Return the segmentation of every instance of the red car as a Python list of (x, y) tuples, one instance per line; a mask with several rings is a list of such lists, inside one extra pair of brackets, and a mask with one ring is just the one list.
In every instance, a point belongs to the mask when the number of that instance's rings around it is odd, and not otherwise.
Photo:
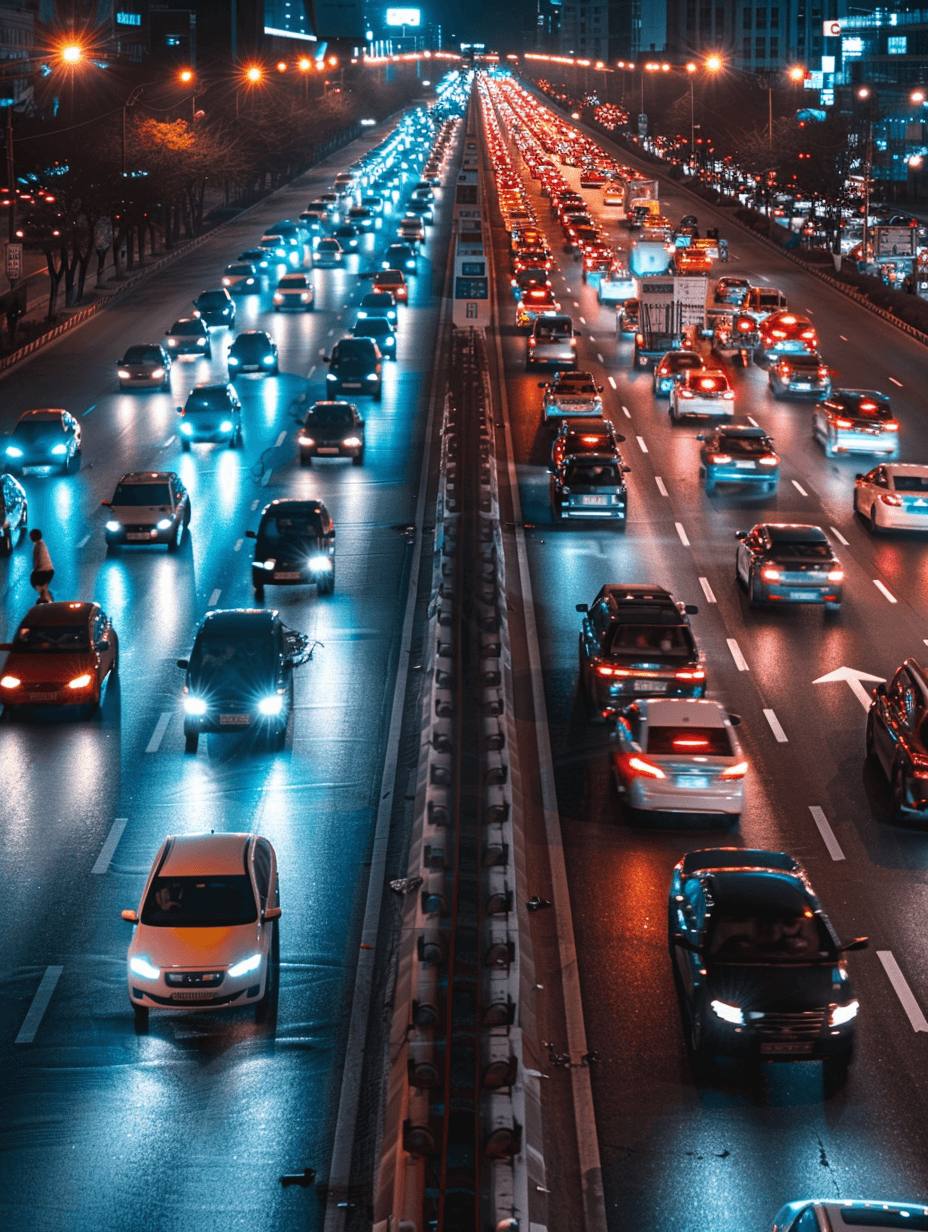
[(99, 707), (106, 680), (117, 675), (119, 651), (117, 634), (102, 607), (94, 602), (59, 602), (34, 605), (20, 624), (12, 643), (0, 644), (0, 650), (9, 652), (0, 676), (0, 700), (8, 713), (25, 706), (43, 708), (80, 707), (90, 715)]

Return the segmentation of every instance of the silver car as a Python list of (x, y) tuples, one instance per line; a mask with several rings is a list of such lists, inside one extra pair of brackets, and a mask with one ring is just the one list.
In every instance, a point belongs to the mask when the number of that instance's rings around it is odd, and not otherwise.
[(879, 1200), (817, 1199), (790, 1202), (783, 1206), (775, 1217), (773, 1232), (854, 1232), (865, 1226), (871, 1232), (897, 1232), (901, 1229), (908, 1229), (912, 1232), (928, 1228), (928, 1205), (892, 1202)]
[(294, 309), (302, 311), (311, 311), (313, 307), (314, 294), (312, 281), (305, 273), (290, 273), (282, 276), (279, 281), (273, 299), (275, 312), (284, 309)]
[(591, 373), (571, 371), (564, 373), (558, 373), (551, 383), (539, 383), (539, 387), (545, 391), (543, 401), (543, 418), (546, 423), (554, 419), (575, 418), (603, 418), (603, 387), (596, 384)]
[(140, 388), (168, 389), (170, 385), (171, 357), (160, 344), (136, 344), (129, 347), (122, 358), (117, 361), (117, 373), (121, 389)]
[(536, 319), (527, 342), (526, 367), (530, 368), (539, 364), (554, 365), (560, 367), (577, 368), (576, 343), (572, 320), (567, 314), (555, 314)]

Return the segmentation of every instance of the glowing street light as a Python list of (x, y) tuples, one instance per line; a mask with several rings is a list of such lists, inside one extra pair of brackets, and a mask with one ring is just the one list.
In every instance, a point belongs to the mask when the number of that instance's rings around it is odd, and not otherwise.
[(804, 80), (806, 75), (806, 71), (804, 67), (797, 65), (791, 67), (788, 71), (788, 75), (791, 81), (798, 83)]
[(62, 46), (60, 53), (61, 58), (65, 63), (73, 65), (81, 62), (84, 56), (83, 48), (79, 44), (73, 43)]
[(188, 69), (180, 70), (179, 77), (180, 82), (184, 84), (189, 84), (193, 82), (195, 78), (194, 70)]
[(256, 84), (261, 81), (263, 74), (261, 68), (253, 64), (252, 66), (248, 67), (245, 73), (245, 77), (248, 82), (252, 84)]
[(298, 66), (301, 72), (307, 72), (312, 70), (313, 64), (312, 60), (310, 58), (303, 56), (298, 62)]
[(714, 54), (706, 58), (704, 66), (709, 72), (717, 72), (721, 70), (723, 66), (723, 62), (722, 57), (716, 54)]

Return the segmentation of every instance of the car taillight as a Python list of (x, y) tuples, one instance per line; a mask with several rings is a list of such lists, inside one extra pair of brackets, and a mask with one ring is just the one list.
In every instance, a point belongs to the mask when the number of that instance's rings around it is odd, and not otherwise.
[(635, 773), (633, 774), (659, 779), (663, 779), (666, 777), (663, 771), (657, 766), (641, 757), (633, 756), (628, 759), (627, 765), (629, 769)]
[(684, 398), (693, 398), (694, 396), (693, 391), (686, 389), (681, 389), (679, 395)]
[(754, 321), (743, 320), (738, 322), (738, 329), (743, 332), (749, 332), (753, 330), (754, 326)]
[(780, 577), (780, 572), (778, 568), (766, 567), (761, 570), (761, 577), (766, 581), (777, 581)]
[(723, 394), (723, 399), (733, 400), (735, 396), (734, 391), (730, 390), (726, 390)]
[(715, 454), (710, 455), (710, 459), (714, 464), (719, 465), (728, 464), (732, 462), (732, 456), (725, 454)]
[(534, 338), (530, 338), (529, 341), (529, 347), (535, 347), (536, 345), (536, 339)]
[(628, 670), (613, 667), (606, 665), (599, 665), (596, 670), (599, 676), (608, 678), (613, 677), (626, 677), (631, 674)]
[(897, 432), (899, 429), (899, 425), (897, 421), (891, 420), (884, 422), (882, 426), (884, 431), (889, 432)]
[(772, 330), (771, 333), (773, 337), (778, 338), (786, 338), (786, 332), (781, 330)]
[(702, 668), (695, 668), (693, 669), (682, 669), (674, 673), (675, 679), (684, 680), (705, 680), (705, 670)]
[(642, 345), (644, 340), (642, 335), (638, 332), (636, 335), (636, 342), (639, 346)]
[(719, 778), (723, 780), (733, 780), (745, 777), (749, 767), (747, 761), (742, 761), (728, 768), (719, 775)]
[(835, 425), (840, 428), (852, 428), (854, 425), (852, 420), (839, 418), (835, 420)]
[(842, 569), (834, 569), (829, 571), (827, 578), (829, 582), (837, 583), (843, 581), (844, 573)]
[(816, 335), (814, 330), (813, 329), (802, 331), (801, 336), (803, 339), (810, 340), (815, 339)]
[(773, 454), (765, 455), (758, 459), (759, 464), (765, 466), (776, 466), (778, 462), (778, 457)]
[(829, 374), (829, 369), (823, 366), (819, 368), (818, 374), (820, 378), (827, 378)]
[(881, 502), (888, 506), (897, 507), (902, 507), (903, 503), (902, 499), (897, 495), (889, 493), (881, 493), (880, 498)]

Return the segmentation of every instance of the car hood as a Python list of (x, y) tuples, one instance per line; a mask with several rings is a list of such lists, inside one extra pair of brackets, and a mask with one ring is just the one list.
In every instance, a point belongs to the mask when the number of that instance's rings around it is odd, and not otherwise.
[(89, 650), (40, 653), (26, 653), (13, 651), (8, 654), (3, 670), (3, 674), (13, 675), (26, 683), (42, 681), (58, 681), (65, 683), (86, 672), (96, 670), (98, 660), (96, 652)]
[(153, 525), (162, 518), (171, 517), (174, 510), (168, 507), (110, 506), (109, 515), (115, 520), (125, 523), (133, 523), (143, 525)]
[(709, 964), (706, 988), (710, 997), (738, 1006), (746, 1011), (779, 1012), (792, 1012), (820, 1008), (836, 1000), (843, 1002), (850, 998), (850, 986), (845, 982), (836, 988), (833, 978), (835, 967), (831, 962), (811, 965)]
[(349, 425), (311, 424), (302, 430), (316, 441), (340, 441), (347, 437), (360, 434), (362, 428)]
[(129, 954), (143, 954), (156, 966), (162, 968), (183, 967), (227, 967), (254, 952), (259, 946), (259, 925), (255, 923), (229, 927), (188, 928), (155, 927), (138, 924)]

